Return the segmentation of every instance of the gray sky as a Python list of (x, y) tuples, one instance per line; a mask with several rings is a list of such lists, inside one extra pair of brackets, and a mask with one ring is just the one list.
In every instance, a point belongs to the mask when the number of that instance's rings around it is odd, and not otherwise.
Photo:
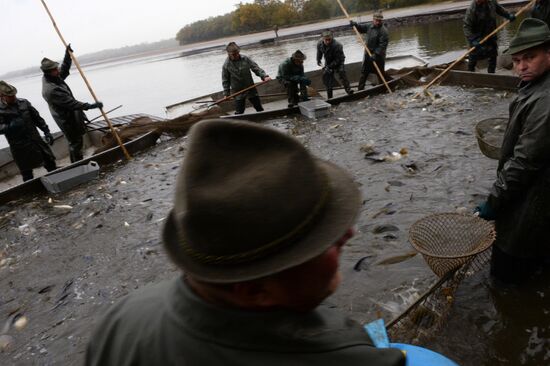
[[(45, 0), (62, 34), (67, 42), (71, 43), (76, 55), (148, 42), (152, 42), (175, 37), (177, 31), (185, 25), (201, 19), (224, 14), (234, 10), (237, 3), (250, 3), (252, 0), (202, 0), (196, 1), (168, 0)], [(0, 74), (10, 71), (39, 64), (43, 57), (58, 59), (62, 58), (64, 49), (40, 0), (0, 0), (0, 27), (1, 41)]]

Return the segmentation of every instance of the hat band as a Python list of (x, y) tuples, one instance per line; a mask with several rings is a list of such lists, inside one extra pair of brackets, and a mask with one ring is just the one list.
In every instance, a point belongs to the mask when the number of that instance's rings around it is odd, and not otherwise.
[(327, 175), (321, 170), (322, 180), (322, 191), (319, 200), (307, 217), (293, 229), (283, 236), (257, 248), (240, 253), (228, 255), (213, 255), (201, 252), (193, 248), (182, 239), (181, 234), (179, 240), (181, 246), (188, 255), (195, 260), (203, 264), (234, 264), (245, 263), (265, 256), (269, 253), (293, 244), (307, 234), (309, 230), (320, 216), (328, 201), (330, 194), (330, 187)]

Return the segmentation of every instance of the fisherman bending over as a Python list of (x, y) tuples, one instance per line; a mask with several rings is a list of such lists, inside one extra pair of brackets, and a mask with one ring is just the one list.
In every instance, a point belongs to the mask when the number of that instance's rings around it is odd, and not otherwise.
[(298, 50), (292, 54), (292, 55), (279, 65), (277, 78), (286, 89), (288, 97), (288, 107), (290, 108), (298, 104), (299, 101), (305, 101), (309, 100), (307, 86), (311, 84), (311, 81), (305, 76), (304, 71), (303, 63), (307, 56)]
[(321, 61), (324, 56), (325, 64), (323, 68), (323, 79), (327, 92), (327, 98), (329, 99), (333, 97), (333, 92), (334, 74), (338, 74), (345, 91), (349, 95), (354, 93), (350, 86), (345, 70), (345, 57), (342, 44), (334, 39), (332, 31), (326, 31), (322, 33), (322, 37), (317, 44), (317, 57), (316, 57), (318, 66), (323, 66)]
[[(17, 89), (4, 81), (0, 81), (0, 134), (4, 134), (9, 144), (12, 156), (21, 174), (24, 182), (33, 178), (33, 169), (43, 165), (48, 172), (57, 169), (55, 157), (49, 146), (54, 143), (54, 139), (50, 132), (48, 127), (44, 120), (28, 100), (16, 97)], [(45, 143), (40, 136), (37, 128), (43, 131), (44, 137), (48, 144)]]
[(83, 136), (86, 132), (86, 127), (85, 122), (87, 118), (83, 111), (85, 110), (104, 107), (101, 102), (91, 104), (82, 102), (75, 99), (71, 90), (64, 80), (69, 76), (72, 62), (70, 54), (73, 51), (69, 44), (66, 50), (63, 62), (60, 69), (58, 63), (46, 58), (41, 61), (41, 69), (44, 73), (42, 81), (42, 96), (48, 104), (51, 114), (53, 118), (65, 136), (68, 142), (71, 163), (83, 159)]
[(163, 232), (163, 242), (171, 258), (184, 272), (180, 276), (130, 295), (110, 309), (91, 337), (86, 357), (86, 365), (212, 365), (271, 366), (289, 365), (404, 366), (405, 358), (400, 350), (376, 348), (362, 327), (334, 309), (319, 304), (335, 291), (341, 281), (338, 262), (343, 246), (353, 236), (352, 228), (362, 203), (359, 190), (349, 174), (336, 165), (312, 156), (298, 140), (274, 129), (242, 121), (211, 120), (198, 123), (191, 129), (188, 148), (177, 182), (174, 206), (167, 218)]

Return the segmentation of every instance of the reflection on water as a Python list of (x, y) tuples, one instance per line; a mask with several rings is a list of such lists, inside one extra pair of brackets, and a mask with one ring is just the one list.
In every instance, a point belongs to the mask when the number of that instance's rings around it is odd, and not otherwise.
[[(100, 100), (104, 103), (107, 110), (122, 104), (123, 108), (117, 110), (116, 115), (139, 113), (147, 113), (159, 116), (165, 116), (164, 107), (190, 98), (221, 90), (221, 67), (226, 57), (223, 48), (196, 55), (181, 57), (170, 54), (109, 63), (84, 67), (85, 72)], [(465, 49), (466, 44), (462, 31), (462, 19), (422, 24), (416, 24), (390, 28), (390, 43), (388, 49), (388, 56), (411, 54), (428, 60), (449, 51)], [(297, 49), (302, 50), (308, 57), (304, 64), (306, 70), (318, 69), (316, 62), (316, 45), (318, 37), (314, 36), (289, 41), (243, 49), (242, 53), (250, 56), (274, 78), (279, 64)], [(18, 96), (30, 100), (54, 132), (59, 130), (51, 118), (48, 108), (41, 95), (41, 75), (37, 74), (30, 77), (10, 80), (19, 90)], [(343, 44), (347, 62), (362, 61), (363, 49), (354, 35), (349, 32), (345, 35), (337, 35), (337, 39)], [(73, 69), (73, 73), (67, 80), (78, 100), (90, 102), (92, 98), (81, 78), (77, 75), (77, 71)], [(500, 33), (501, 45), (507, 45), (510, 34), (506, 29)], [(5, 139), (0, 137), (0, 147), (7, 146)], [(58, 55), (47, 55), (52, 58), (62, 57), (62, 49)], [(87, 113), (91, 119), (96, 116), (96, 111)]]

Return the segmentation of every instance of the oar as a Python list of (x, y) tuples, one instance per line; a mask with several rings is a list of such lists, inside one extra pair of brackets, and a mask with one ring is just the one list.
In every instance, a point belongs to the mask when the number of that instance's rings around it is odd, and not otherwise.
[[(412, 97), (415, 99), (423, 93), (440, 79), (458, 63), (461, 61), (472, 52), (476, 49), (476, 47), (472, 47), (464, 53), (461, 57), (456, 60), (442, 72), (428, 84), (424, 88), (421, 92), (419, 92)], [(492, 37), (508, 24), (511, 22), (507, 19), (498, 27), (492, 32), (481, 40), (479, 43), (480, 45), (482, 44)], [(537, 0), (532, 0), (532, 1), (520, 9), (515, 15), (518, 16), (530, 8)]]
[[(77, 68), (93, 98), (96, 103), (99, 101), (96, 95), (82, 70), (78, 61), (75, 55), (69, 49), (68, 51), (70, 56), (73, 62)], [(99, 108), (104, 119), (107, 123), (123, 152), (126, 158), (130, 161), (131, 157), (122, 142), (119, 136), (116, 132), (106, 114), (103, 110), (103, 108)], [(54, 27), (62, 42), (66, 49), (68, 45), (65, 40), (57, 26), (57, 25), (50, 11), (45, 2), (45, 0), (41, 0), (44, 7), (51, 20)]]
[[(385, 86), (389, 93), (392, 93), (392, 91), (384, 77), (376, 62), (372, 61), (373, 64), (376, 70), (378, 75), (383, 82)], [(362, 44), (364, 48), (368, 55), (372, 58), (372, 54), (366, 44), (358, 29), (355, 26), (353, 27), (356, 33), (357, 37)], [(343, 12), (349, 21), (351, 21), (351, 19), (347, 11), (340, 0), (337, 0), (338, 3)]]
[(195, 109), (210, 108), (225, 101), (229, 100), (252, 89), (267, 83), (267, 82), (271, 81), (271, 79), (269, 80), (265, 80), (259, 83), (255, 84), (252, 85), (246, 88), (234, 93), (230, 95), (213, 102), (210, 104), (206, 105), (202, 105)]
[[(116, 107), (104, 113), (108, 114), (116, 110), (121, 108), (124, 105), (120, 105)], [(99, 115), (93, 118), (94, 119), (89, 120), (87, 124), (89, 124), (98, 119), (103, 116), (101, 115)]]

